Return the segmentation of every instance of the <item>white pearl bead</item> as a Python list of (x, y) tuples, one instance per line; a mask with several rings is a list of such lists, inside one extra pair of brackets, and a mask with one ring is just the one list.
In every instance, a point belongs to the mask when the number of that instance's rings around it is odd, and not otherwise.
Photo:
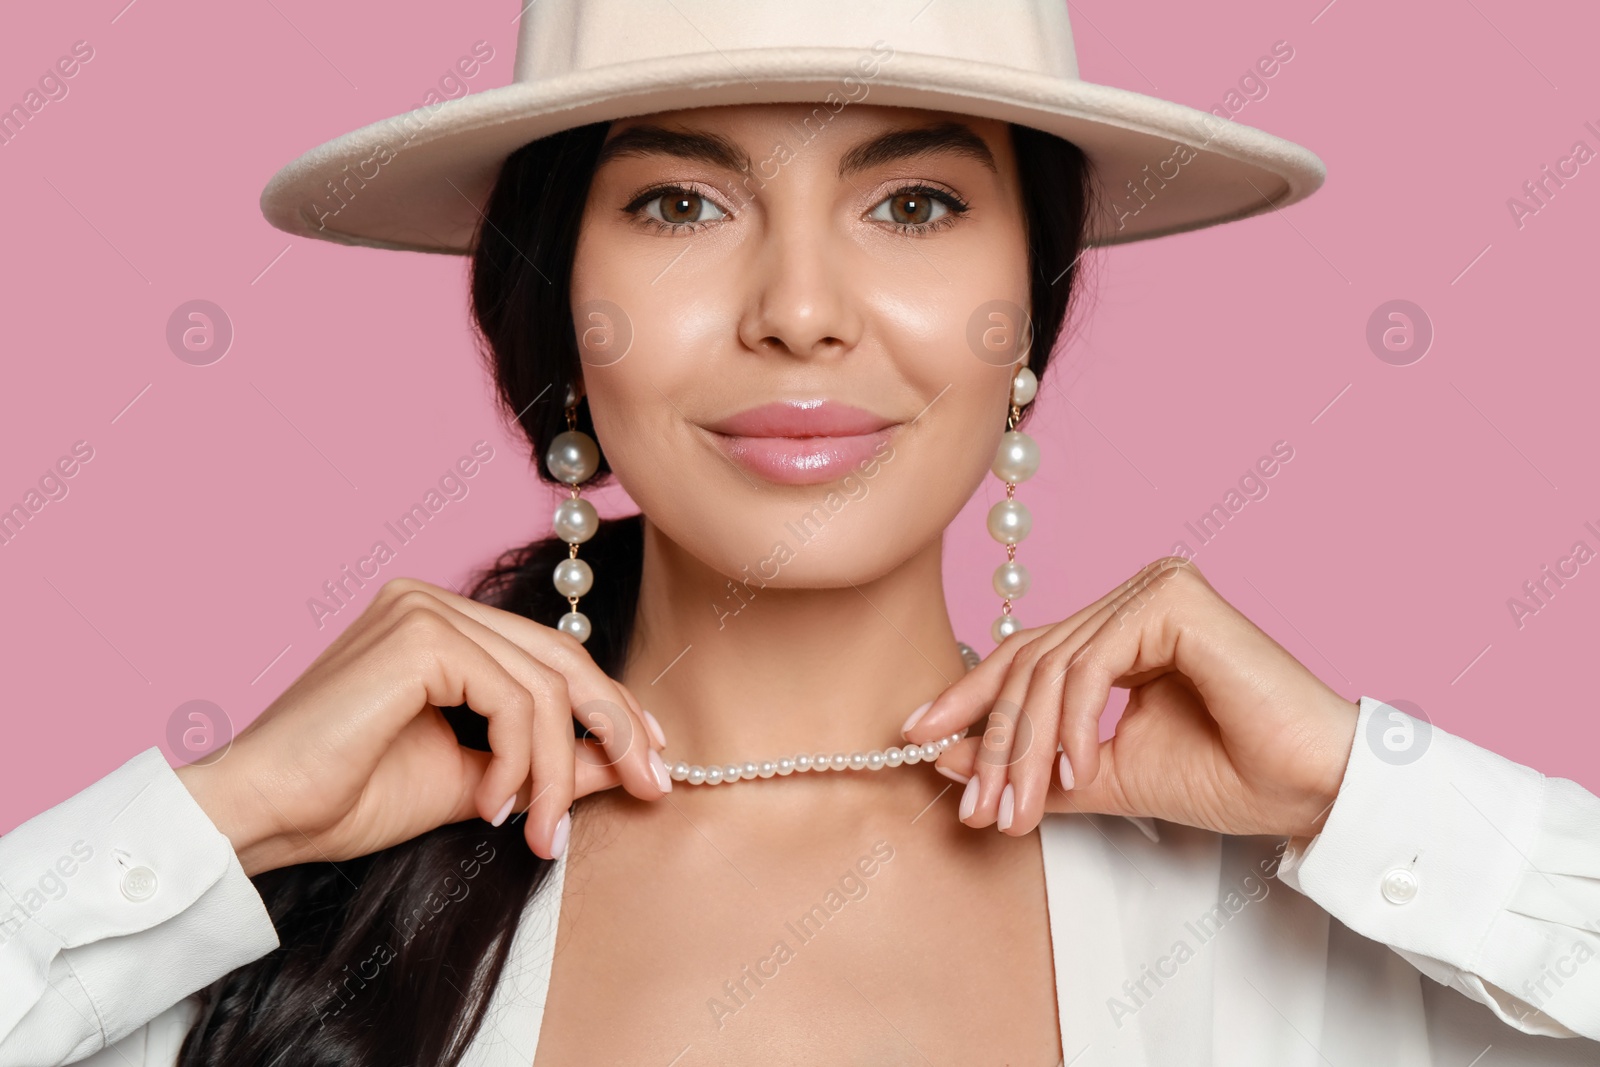
[(811, 756), (806, 754), (799, 754), (794, 757), (793, 762), (795, 771), (800, 772), (806, 772), (811, 770), (813, 766), (813, 760)]
[(998, 502), (988, 511), (987, 523), (990, 534), (996, 541), (1006, 544), (1017, 544), (1026, 538), (1031, 529), (1031, 513), (1027, 507), (1019, 501), (1009, 498)]
[(580, 612), (570, 611), (562, 616), (558, 622), (558, 629), (571, 635), (581, 642), (586, 642), (591, 634), (592, 628), (591, 623), (587, 616)]
[(992, 584), (996, 594), (1009, 599), (1015, 599), (1025, 595), (1031, 585), (1031, 574), (1024, 565), (1013, 560), (1001, 564), (993, 574)]
[(904, 761), (904, 752), (898, 747), (893, 747), (885, 750), (884, 755), (885, 765), (890, 768), (899, 767)]
[(878, 750), (873, 750), (867, 754), (867, 767), (872, 770), (881, 770), (885, 765), (885, 754)]
[(752, 780), (759, 776), (759, 765), (753, 761), (746, 761), (741, 768), (741, 778), (745, 780)]
[(738, 764), (730, 764), (723, 767), (723, 782), (730, 783), (738, 781), (742, 776), (742, 767)]
[(563, 540), (569, 543), (581, 543), (587, 541), (597, 533), (599, 522), (598, 513), (592, 504), (580, 497), (564, 500), (555, 509), (553, 520), (553, 531)]
[(762, 778), (772, 778), (777, 772), (777, 764), (773, 761), (762, 761), (759, 765), (758, 772), (758, 776)]
[(1028, 367), (1024, 365), (1017, 372), (1013, 379), (1012, 386), (1012, 401), (1018, 406), (1025, 406), (1036, 397), (1038, 389), (1038, 380), (1034, 372)]
[(715, 765), (711, 765), (706, 768), (704, 776), (704, 782), (708, 785), (714, 785), (719, 784), (722, 780), (722, 767)]
[(812, 758), (812, 770), (818, 772), (828, 771), (832, 769), (831, 756), (825, 753), (817, 753)]
[(991, 636), (997, 644), (1022, 627), (1014, 615), (1008, 613), (1002, 615), (996, 619), (991, 628)]
[(670, 776), (671, 780), (678, 782), (686, 781), (689, 771), (689, 765), (683, 761), (678, 761), (673, 763), (670, 769)]
[(685, 779), (689, 784), (694, 785), (704, 784), (707, 772), (704, 768), (698, 765), (692, 765), (689, 769), (688, 773)]
[(831, 766), (834, 771), (843, 771), (849, 769), (850, 763), (848, 754), (840, 752), (833, 755)]
[(599, 456), (597, 444), (588, 434), (578, 430), (567, 430), (556, 435), (548, 448), (545, 459), (547, 469), (553, 477), (569, 485), (578, 484), (593, 476), (598, 468)]
[(1040, 453), (1037, 443), (1027, 434), (1018, 430), (1010, 430), (1002, 435), (991, 469), (1002, 481), (1016, 483), (1025, 481), (1037, 471), (1040, 461)]
[(558, 563), (554, 570), (553, 579), (555, 588), (564, 597), (585, 596), (593, 586), (593, 571), (587, 562), (576, 558), (567, 558)]
[(921, 746), (921, 757), (923, 761), (932, 762), (938, 758), (941, 750), (935, 743), (930, 742)]
[(853, 753), (849, 757), (849, 767), (853, 770), (860, 770), (865, 768), (867, 763), (867, 755), (863, 752), (858, 751)]
[(780, 776), (787, 776), (793, 773), (796, 769), (796, 762), (793, 758), (787, 757), (782, 757), (777, 762), (777, 774)]
[(909, 765), (921, 762), (921, 749), (920, 745), (912, 744), (907, 743), (901, 750), (903, 754), (904, 762)]

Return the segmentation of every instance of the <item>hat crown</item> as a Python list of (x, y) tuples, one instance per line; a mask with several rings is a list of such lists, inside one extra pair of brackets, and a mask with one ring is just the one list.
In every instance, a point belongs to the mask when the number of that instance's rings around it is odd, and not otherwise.
[(876, 48), (1010, 68), (1045, 76), (1077, 80), (1079, 74), (1066, 0), (808, 0), (797, 7), (774, 0), (531, 0), (521, 14), (513, 79), (518, 82), (538, 82), (612, 66), (699, 54), (722, 65), (730, 82), (747, 79), (730, 54), (752, 49), (834, 48), (859, 51), (870, 61)]

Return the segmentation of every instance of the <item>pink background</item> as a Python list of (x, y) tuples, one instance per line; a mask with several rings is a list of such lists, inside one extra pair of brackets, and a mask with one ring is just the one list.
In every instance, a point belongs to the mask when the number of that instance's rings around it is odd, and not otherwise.
[[(1295, 53), (1236, 118), (1311, 146), (1330, 167), (1325, 188), (1283, 213), (1107, 252), (1085, 328), (1051, 369), (1035, 424), (1045, 465), (1018, 494), (1035, 509), (1037, 533), (1020, 552), (1036, 579), (1017, 611), (1029, 625), (1068, 614), (1185, 540), (1216, 588), (1342, 694), (1412, 702), (1441, 728), (1600, 792), (1591, 669), (1600, 615), (1600, 563), (1589, 563), (1519, 629), (1506, 602), (1581, 539), (1600, 550), (1600, 474), (1595, 467), (1595, 242), (1600, 211), (1600, 163), (1590, 163), (1519, 229), (1506, 202), (1581, 139), (1600, 150), (1600, 74), (1590, 55), (1600, 20), (1582, 4), (1530, 21), (1508, 0), (1457, 2), (1163, 4), (1158, 21), (1129, 4), (1090, 0), (1072, 7), (1084, 77), (1210, 108), (1280, 39)], [(546, 531), (552, 498), (495, 416), (467, 334), (464, 259), (358, 249), (287, 237), (259, 217), (259, 189), (291, 157), (348, 129), (407, 110), (480, 38), (496, 49), (472, 90), (510, 81), (516, 3), (332, 5), (293, 0), (257, 5), (96, 1), (20, 8), (0, 36), (0, 104), (10, 105), (80, 39), (95, 56), (0, 154), (4, 214), (0, 504), (9, 507), (81, 439), (94, 457), (0, 554), (7, 690), (0, 772), (0, 827), (11, 828), (164, 738), (175, 710), (191, 699), (215, 701), (240, 729), (289, 684), (360, 607), (316, 628), (305, 603), (481, 438), (496, 456), (367, 589), (398, 573), (455, 584), (502, 548)], [(1000, 484), (992, 480), (951, 530), (947, 577), (960, 632), (984, 653), (998, 601), (986, 583), (999, 554), (982, 525)], [(217, 302), (235, 325), (231, 350), (210, 367), (181, 363), (164, 339), (172, 310), (193, 298)], [(1368, 316), (1393, 298), (1420, 304), (1436, 331), (1427, 355), (1404, 367), (1380, 361), (1365, 340)], [(1282, 439), (1294, 456), (1204, 548), (1186, 529)]]

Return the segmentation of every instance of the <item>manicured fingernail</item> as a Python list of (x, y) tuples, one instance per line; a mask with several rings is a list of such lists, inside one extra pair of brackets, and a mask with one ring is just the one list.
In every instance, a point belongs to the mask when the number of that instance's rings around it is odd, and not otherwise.
[(913, 711), (903, 725), (901, 733), (903, 737), (908, 733), (926, 712), (933, 702), (931, 700), (921, 705)]
[(969, 781), (969, 776), (961, 774), (953, 769), (935, 765), (935, 770), (958, 783), (965, 784)]
[(566, 847), (570, 830), (570, 813), (564, 813), (555, 827), (552, 840), (552, 859), (561, 857)]
[(672, 788), (672, 783), (669, 771), (659, 753), (652, 749), (649, 753), (649, 762), (659, 788), (664, 792), (670, 792)]
[(497, 814), (491, 821), (491, 825), (497, 827), (502, 824), (511, 810), (516, 798), (514, 794), (507, 799)]
[(1000, 800), (997, 825), (999, 830), (1005, 831), (1011, 824), (1014, 813), (1014, 789), (1012, 784), (1008, 782), (1002, 792)]
[(975, 810), (979, 788), (979, 780), (977, 776), (973, 776), (968, 782), (959, 807), (958, 817), (960, 821), (964, 821), (972, 815)]
[(646, 709), (642, 709), (643, 716), (655, 742), (660, 747), (664, 748), (666, 744), (664, 733), (657, 719)]
[(1066, 752), (1062, 752), (1059, 759), (1059, 773), (1063, 790), (1069, 790), (1073, 788), (1075, 781), (1074, 774)]

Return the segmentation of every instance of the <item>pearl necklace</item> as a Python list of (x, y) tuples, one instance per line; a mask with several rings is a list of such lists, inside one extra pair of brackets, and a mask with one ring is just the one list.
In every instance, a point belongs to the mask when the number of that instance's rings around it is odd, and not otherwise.
[[(965, 728), (952, 734), (921, 745), (911, 743), (863, 752), (828, 754), (824, 753), (784, 756), (774, 760), (750, 761), (702, 766), (680, 760), (668, 763), (669, 775), (674, 782), (686, 782), (691, 785), (713, 785), (813, 771), (877, 770), (934, 761), (951, 745), (965, 737), (967, 732)], [(963, 661), (969, 671), (980, 662), (979, 656), (970, 646), (958, 641)]]

